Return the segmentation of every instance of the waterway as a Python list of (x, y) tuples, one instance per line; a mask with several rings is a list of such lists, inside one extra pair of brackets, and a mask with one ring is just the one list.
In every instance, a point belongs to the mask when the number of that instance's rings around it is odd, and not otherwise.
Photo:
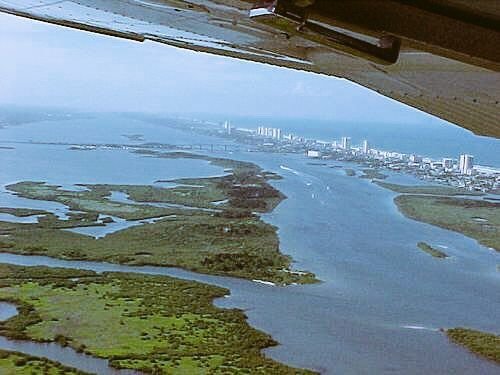
[[(214, 155), (255, 162), (267, 170), (279, 173), (284, 179), (271, 182), (288, 197), (274, 211), (264, 216), (264, 220), (278, 227), (282, 252), (292, 255), (295, 269), (313, 271), (323, 281), (316, 285), (276, 287), (239, 279), (201, 275), (176, 269), (156, 267), (130, 267), (103, 263), (71, 262), (41, 257), (25, 257), (7, 254), (0, 254), (0, 262), (17, 264), (58, 266), (106, 271), (140, 272), (170, 275), (220, 285), (231, 290), (230, 296), (216, 301), (217, 306), (244, 308), (251, 325), (271, 334), (281, 345), (265, 350), (268, 356), (291, 365), (319, 370), (325, 373), (357, 374), (390, 373), (419, 374), (425, 373), (496, 374), (499, 366), (475, 356), (448, 341), (439, 328), (462, 326), (500, 333), (500, 274), (495, 268), (500, 262), (499, 254), (460, 234), (408, 219), (399, 213), (392, 200), (396, 194), (358, 177), (346, 176), (344, 169), (310, 164), (303, 156), (239, 152)], [(1, 150), (0, 185), (25, 179), (68, 185), (80, 183), (151, 184), (156, 180), (222, 174), (222, 170), (199, 160), (159, 159), (133, 154), (125, 150), (72, 151), (63, 146), (17, 145), (15, 150)], [(73, 142), (86, 142), (86, 134), (93, 134), (93, 142), (99, 139), (92, 130), (99, 122), (94, 118), (82, 132), (65, 130), (69, 134), (57, 135)], [(175, 134), (158, 124), (156, 134), (148, 126), (146, 141), (175, 143)], [(418, 250), (416, 244), (421, 241), (444, 248), (450, 259), (438, 260)], [(109, 130), (103, 136), (109, 142), (116, 142), (123, 133), (118, 125), (127, 120), (106, 118)], [(36, 138), (29, 130), (40, 124), (15, 127), (17, 139)], [(414, 177), (390, 174), (388, 182), (415, 183)], [(0, 130), (0, 140), (14, 138), (12, 129), (5, 137)], [(132, 133), (145, 133), (137, 122)], [(38, 133), (45, 137), (50, 131), (50, 124), (42, 124), (48, 131)], [(332, 162), (350, 168), (358, 166)]]

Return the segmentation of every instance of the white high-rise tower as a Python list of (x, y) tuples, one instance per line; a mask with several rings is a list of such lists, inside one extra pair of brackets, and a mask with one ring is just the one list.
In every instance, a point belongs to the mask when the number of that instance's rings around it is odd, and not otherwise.
[(367, 140), (364, 140), (363, 143), (362, 149), (364, 154), (368, 154), (369, 152), (369, 144)]
[(473, 155), (463, 154), (459, 156), (459, 170), (461, 174), (470, 174), (473, 168)]
[(349, 137), (342, 137), (341, 142), (342, 140), (342, 148), (345, 150), (349, 150), (351, 146), (351, 138)]
[(224, 128), (229, 136), (231, 133), (231, 125), (230, 121), (226, 120), (224, 123)]

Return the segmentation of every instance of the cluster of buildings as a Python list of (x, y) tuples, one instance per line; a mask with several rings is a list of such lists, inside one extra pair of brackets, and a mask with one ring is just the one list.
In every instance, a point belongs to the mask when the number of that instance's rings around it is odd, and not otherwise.
[(282, 138), (282, 132), (280, 128), (276, 128), (260, 126), (257, 129), (257, 135), (259, 136), (271, 138), (277, 140), (281, 140)]
[(272, 147), (273, 151), (284, 152), (304, 152), (308, 157), (362, 162), (367, 165), (413, 174), (424, 179), (477, 191), (500, 191), (500, 169), (491, 167), (475, 166), (473, 155), (463, 154), (456, 159), (447, 157), (439, 159), (433, 159), (414, 154), (408, 154), (371, 148), (368, 140), (363, 140), (361, 145), (353, 146), (351, 138), (346, 136), (332, 142), (328, 142), (301, 138), (292, 134), (284, 134), (281, 129), (259, 126), (256, 131), (251, 131), (251, 136), (264, 139), (266, 148)]
[(426, 180), (475, 191), (500, 193), (500, 168), (486, 167), (474, 164), (474, 156), (467, 154), (460, 155), (457, 159), (446, 157), (438, 159), (433, 159), (414, 154), (406, 154), (397, 152), (378, 150), (370, 147), (368, 141), (364, 140), (360, 146), (356, 147), (349, 146), (349, 142), (342, 139), (339, 145), (328, 150), (323, 150), (318, 157), (331, 158), (341, 160), (362, 162), (370, 166), (383, 168), (412, 174)]
[(345, 136), (331, 142), (303, 138), (292, 134), (286, 134), (279, 128), (260, 126), (256, 129), (238, 129), (232, 128), (230, 122), (226, 120), (223, 124), (224, 132), (246, 143), (253, 144), (263, 151), (298, 153), (304, 153), (307, 157), (350, 161), (362, 163), (367, 166), (375, 168), (381, 168), (413, 174), (423, 179), (476, 191), (500, 193), (500, 169), (486, 166), (475, 165), (473, 155), (463, 154), (456, 159), (447, 157), (438, 159), (433, 159), (415, 154), (406, 154), (397, 152), (380, 150), (372, 148), (368, 140), (363, 140), (360, 145), (353, 145), (350, 137)]

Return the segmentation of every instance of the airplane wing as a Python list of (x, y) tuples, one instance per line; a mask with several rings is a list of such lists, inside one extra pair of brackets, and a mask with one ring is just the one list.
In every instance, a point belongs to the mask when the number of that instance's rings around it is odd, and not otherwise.
[(174, 46), (345, 78), (376, 91), (381, 94), (437, 116), (479, 134), (500, 138), (500, 1), (486, 0), (269, 0), (256, 1), (225, 0), (0, 0), (0, 11), (73, 28), (139, 41), (150, 40)]

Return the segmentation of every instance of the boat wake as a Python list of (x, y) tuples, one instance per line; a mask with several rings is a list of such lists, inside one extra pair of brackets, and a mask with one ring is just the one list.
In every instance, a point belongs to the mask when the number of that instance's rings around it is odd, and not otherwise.
[(400, 327), (407, 329), (418, 330), (422, 330), (435, 332), (439, 331), (438, 329), (434, 328), (417, 325), (403, 325)]
[(301, 175), (301, 173), (291, 168), (281, 165), (280, 164), (280, 169), (282, 169), (290, 172), (296, 175)]

